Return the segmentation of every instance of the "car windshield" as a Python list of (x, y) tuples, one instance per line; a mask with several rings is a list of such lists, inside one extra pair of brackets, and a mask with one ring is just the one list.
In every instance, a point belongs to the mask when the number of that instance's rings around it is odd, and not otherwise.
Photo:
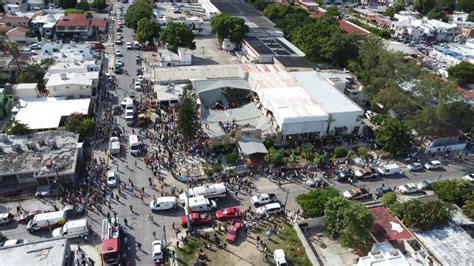
[(113, 176), (111, 176), (107, 179), (110, 181), (114, 181), (115, 179), (115, 177)]
[(236, 231), (235, 230), (231, 230), (227, 233), (230, 235), (235, 235), (236, 233)]

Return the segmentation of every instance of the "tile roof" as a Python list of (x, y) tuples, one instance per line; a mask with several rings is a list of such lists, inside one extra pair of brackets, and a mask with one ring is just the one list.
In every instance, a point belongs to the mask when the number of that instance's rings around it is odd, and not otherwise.
[(338, 22), (341, 29), (349, 33), (364, 35), (366, 35), (370, 34), (370, 32), (352, 23), (345, 20), (339, 20)]
[(72, 26), (82, 26), (86, 27), (90, 25), (91, 20), (87, 18), (87, 14), (68, 14), (68, 15), (62, 18), (57, 22), (56, 26), (61, 26), (65, 27)]
[(8, 15), (4, 17), (4, 21), (27, 21), (27, 23), (30, 19), (28, 17), (24, 16), (8, 16)]
[(385, 207), (374, 207), (367, 210), (372, 214), (374, 218), (372, 232), (376, 239), (380, 242), (396, 240), (409, 239), (414, 238), (413, 234), (409, 231), (399, 219), (390, 213), (389, 209)]
[(6, 36), (25, 36), (28, 31), (29, 30), (23, 27), (19, 26), (12, 29), (5, 33)]
[(93, 18), (91, 22), (91, 26), (96, 27), (106, 27), (107, 23), (107, 20), (104, 18)]

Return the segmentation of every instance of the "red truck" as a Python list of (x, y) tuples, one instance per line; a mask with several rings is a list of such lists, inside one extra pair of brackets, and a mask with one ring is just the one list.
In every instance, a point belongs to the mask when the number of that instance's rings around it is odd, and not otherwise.
[(105, 265), (116, 265), (120, 263), (121, 259), (121, 241), (123, 237), (122, 235), (123, 233), (121, 228), (119, 224), (114, 225), (113, 222), (109, 223), (107, 219), (104, 219), (102, 223), (102, 248), (101, 253), (103, 261)]

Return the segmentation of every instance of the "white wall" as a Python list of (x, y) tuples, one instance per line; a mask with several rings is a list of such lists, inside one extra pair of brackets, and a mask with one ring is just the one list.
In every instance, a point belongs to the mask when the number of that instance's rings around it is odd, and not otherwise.
[(86, 96), (91, 97), (92, 95), (92, 86), (80, 85), (60, 85), (58, 86), (53, 86), (47, 87), (49, 94), (49, 96), (58, 96), (69, 97), (80, 98)]
[[(335, 130), (334, 129), (334, 128), (341, 127), (347, 127), (347, 129), (346, 133), (350, 134), (356, 126), (359, 126), (359, 130), (357, 133), (361, 134), (363, 125), (361, 120), (358, 119), (359, 116), (363, 115), (363, 110), (355, 112), (353, 112), (335, 113), (331, 114), (332, 120), (333, 119), (330, 126), (330, 132)], [(327, 133), (326, 132), (325, 130), (323, 134)]]

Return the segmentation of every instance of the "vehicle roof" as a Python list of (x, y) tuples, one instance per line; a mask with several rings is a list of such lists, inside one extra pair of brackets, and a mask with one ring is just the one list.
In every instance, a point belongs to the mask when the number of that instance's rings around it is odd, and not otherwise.
[(441, 164), (441, 162), (437, 160), (433, 160), (429, 162), (432, 164)]
[(138, 141), (138, 136), (136, 135), (130, 135), (129, 138), (130, 143), (137, 143)]
[(274, 256), (278, 258), (285, 258), (285, 254), (283, 249), (277, 249), (275, 250), (274, 251)]
[(76, 227), (87, 226), (87, 219), (81, 219), (77, 220), (71, 220), (66, 222), (68, 228), (69, 227)]
[(64, 217), (64, 211), (58, 211), (54, 212), (49, 212), (37, 214), (36, 213), (35, 217), (32, 219), (36, 221), (41, 220), (47, 220), (60, 217)]
[(281, 208), (280, 204), (277, 202), (273, 203), (271, 203), (264, 205), (267, 209), (272, 208)]
[(156, 202), (159, 203), (173, 201), (171, 202), (175, 202), (177, 201), (176, 197), (161, 197), (159, 198), (158, 198)]
[(9, 213), (1, 213), (0, 216), (0, 218), (6, 218), (11, 214)]
[(102, 241), (102, 253), (106, 253), (112, 251), (118, 251), (119, 243), (119, 239), (117, 238), (111, 238)]

